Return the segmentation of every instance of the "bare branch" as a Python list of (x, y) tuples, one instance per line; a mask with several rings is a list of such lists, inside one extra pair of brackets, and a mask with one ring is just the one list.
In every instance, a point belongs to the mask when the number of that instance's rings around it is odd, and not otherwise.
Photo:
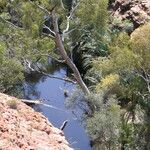
[(65, 9), (64, 6), (63, 2), (64, 1), (60, 0), (61, 4), (61, 6), (64, 10)]
[(68, 82), (75, 84), (76, 84), (76, 82), (66, 77), (64, 78), (59, 77), (55, 76), (52, 76), (42, 71), (40, 71), (38, 72), (50, 78), (52, 78), (65, 81)]
[(28, 105), (34, 105), (32, 104), (36, 105), (35, 104), (39, 105), (43, 105), (43, 106), (51, 108), (56, 110), (63, 111), (65, 110), (63, 110), (51, 105), (43, 103), (42, 100), (31, 100), (21, 99), (21, 101)]
[(67, 17), (67, 24), (66, 28), (63, 32), (64, 35), (69, 29), (70, 21), (70, 17)]
[(35, 69), (31, 67), (31, 64), (28, 60), (24, 59), (23, 60), (24, 65), (28, 67), (31, 71), (35, 71)]
[(41, 56), (45, 56), (49, 57), (59, 63), (65, 63), (65, 60), (60, 60), (48, 54), (38, 54)]
[(135, 73), (140, 77), (146, 82), (148, 82), (148, 81), (143, 75), (138, 72)]
[(31, 67), (31, 64), (28, 60), (24, 59), (23, 58), (24, 63), (30, 70), (34, 72), (35, 71), (39, 73), (45, 75), (43, 76), (47, 76), (47, 77), (61, 80), (75, 84), (76, 84), (76, 82), (66, 77), (65, 78), (54, 76), (52, 76), (47, 73), (43, 72), (39, 66), (38, 65), (36, 66), (38, 69), (38, 70)]
[(78, 4), (74, 7), (72, 9), (70, 13), (69, 18), (72, 18), (73, 15), (78, 6), (79, 6), (80, 2), (78, 2)]
[(72, 9), (69, 16), (66, 16), (67, 19), (66, 20), (67, 24), (66, 22), (67, 26), (66, 24), (66, 29), (64, 29), (62, 33), (63, 33), (62, 36), (62, 41), (64, 41), (65, 35), (66, 35), (72, 32), (72, 31), (73, 30), (69, 31), (70, 25), (70, 20), (71, 20), (73, 15), (75, 11), (79, 5), (79, 3), (73, 8)]
[(51, 38), (54, 39), (55, 37), (50, 34), (42, 33), (43, 36), (46, 36)]
[(74, 29), (68, 30), (69, 31), (65, 33), (66, 35), (69, 34), (75, 30), (76, 30), (76, 28), (72, 28)]
[(48, 26), (44, 25), (43, 24), (43, 28), (45, 28), (50, 31), (54, 36), (55, 34), (55, 32), (51, 30)]
[(68, 122), (68, 120), (65, 120), (62, 125), (61, 124), (60, 130), (64, 130), (64, 129), (66, 126)]

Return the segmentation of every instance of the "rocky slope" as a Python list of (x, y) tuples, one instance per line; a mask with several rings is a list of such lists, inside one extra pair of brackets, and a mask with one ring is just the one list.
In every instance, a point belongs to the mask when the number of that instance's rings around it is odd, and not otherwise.
[(127, 30), (131, 30), (131, 32), (135, 29), (139, 27), (139, 26), (148, 22), (150, 22), (150, 0), (110, 0), (110, 4), (109, 8), (113, 17), (113, 18), (112, 22), (114, 26), (116, 26), (120, 29), (122, 29), (126, 27), (130, 29)]
[(36, 112), (31, 108), (25, 104), (20, 101), (20, 100), (10, 96), (0, 93), (0, 144), (0, 149), (3, 150), (72, 150), (74, 149), (70, 148), (68, 143), (65, 139), (63, 132), (56, 128), (52, 126), (52, 124), (40, 113)]

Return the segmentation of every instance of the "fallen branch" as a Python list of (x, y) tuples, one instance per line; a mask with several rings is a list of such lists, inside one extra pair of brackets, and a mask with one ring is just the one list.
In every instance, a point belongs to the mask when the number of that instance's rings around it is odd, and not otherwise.
[(51, 108), (57, 110), (65, 112), (63, 111), (65, 110), (63, 110), (51, 105), (43, 103), (41, 100), (31, 100), (21, 99), (22, 102), (28, 105), (43, 105), (43, 106)]
[(40, 100), (30, 100), (22, 99), (20, 100), (28, 105), (37, 104), (42, 104), (42, 101)]
[(64, 130), (64, 129), (66, 126), (68, 122), (68, 120), (65, 120), (62, 125), (61, 124), (60, 130)]
[(52, 78), (56, 79), (61, 80), (75, 84), (78, 82), (72, 80), (68, 78), (65, 78), (54, 76), (49, 75), (49, 74), (42, 71), (39, 66), (36, 65), (36, 66), (38, 69), (38, 70), (31, 67), (31, 63), (27, 60), (23, 59), (25, 60), (23, 60), (25, 65), (32, 71), (34, 72), (34, 71), (39, 73), (50, 78)]
[(55, 76), (52, 76), (44, 72), (40, 71), (39, 73), (40, 73), (50, 78), (53, 78), (65, 81), (75, 84), (78, 82), (72, 80), (68, 78), (63, 78)]

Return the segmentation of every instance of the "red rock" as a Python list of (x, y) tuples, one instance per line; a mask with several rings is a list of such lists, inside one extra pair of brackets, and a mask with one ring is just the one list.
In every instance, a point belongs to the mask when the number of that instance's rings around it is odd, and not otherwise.
[(150, 0), (114, 0), (114, 2), (113, 0), (111, 4), (110, 2), (110, 10), (112, 14), (113, 17), (114, 15), (114, 18), (120, 18), (121, 21), (122, 19), (122, 21), (126, 19), (130, 21), (132, 23), (133, 23), (134, 28), (132, 29), (135, 29), (139, 27), (139, 26), (144, 24), (148, 22), (150, 22)]
[[(1, 113), (0, 120), (0, 148), (3, 150), (72, 150), (74, 149), (70, 148), (69, 143), (65, 140), (64, 133), (58, 129), (52, 126), (52, 124), (40, 113), (36, 112), (31, 108), (20, 101), (20, 100), (10, 96), (0, 93), (0, 115)], [(17, 109), (13, 109), (10, 107), (8, 107), (9, 102), (7, 102), (12, 100), (16, 100), (17, 101), (17, 105), (15, 108)]]

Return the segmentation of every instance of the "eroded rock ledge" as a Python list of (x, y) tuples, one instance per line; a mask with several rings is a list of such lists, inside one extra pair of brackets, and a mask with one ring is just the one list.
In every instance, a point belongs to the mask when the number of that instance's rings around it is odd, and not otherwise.
[[(141, 25), (146, 24), (144, 23), (150, 22), (150, 0), (109, 0), (110, 5), (109, 8), (111, 12), (112, 16), (114, 16), (118, 21), (120, 18), (120, 21), (129, 20), (132, 24), (133, 22), (133, 30), (137, 28)], [(118, 27), (123, 28), (121, 25), (125, 24), (125, 22)], [(115, 20), (114, 22), (116, 22)]]
[(0, 93), (0, 149), (5, 150), (72, 150), (74, 149), (70, 148), (69, 144), (65, 139), (64, 135), (62, 131), (54, 127), (41, 113), (37, 112), (36, 112), (31, 108), (25, 104), (20, 101), (19, 99)]

